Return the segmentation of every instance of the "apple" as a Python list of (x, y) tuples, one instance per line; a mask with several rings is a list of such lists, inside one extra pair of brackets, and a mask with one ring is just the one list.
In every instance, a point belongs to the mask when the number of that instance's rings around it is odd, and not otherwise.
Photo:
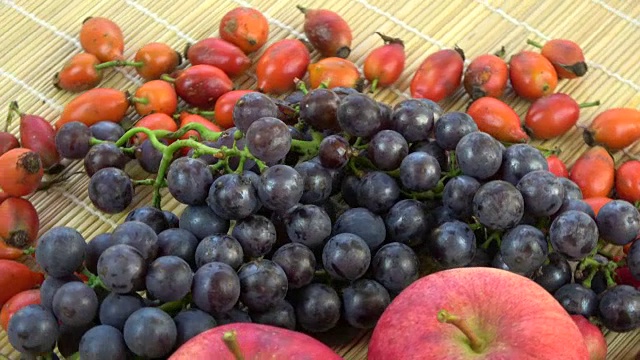
[(253, 323), (233, 323), (210, 329), (192, 338), (176, 350), (168, 360), (216, 359), (221, 360), (264, 359), (342, 360), (343, 359), (330, 348), (319, 341), (305, 334), (287, 329)]
[(585, 317), (581, 315), (570, 315), (582, 333), (590, 355), (589, 360), (605, 360), (607, 353), (607, 343), (600, 329)]
[(540, 359), (584, 360), (589, 358), (589, 353), (581, 332), (570, 316), (550, 293), (530, 279), (505, 270), (485, 267), (467, 267), (450, 269), (430, 274), (414, 282), (396, 297), (382, 315), (373, 331), (368, 350), (368, 360), (411, 359), (517, 359), (521, 360)]

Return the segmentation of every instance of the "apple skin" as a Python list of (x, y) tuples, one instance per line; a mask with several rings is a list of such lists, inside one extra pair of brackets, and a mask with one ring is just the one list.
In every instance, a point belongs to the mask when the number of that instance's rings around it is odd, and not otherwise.
[[(542, 287), (528, 278), (503, 270), (485, 267), (468, 267), (451, 269), (433, 273), (414, 282), (396, 297), (380, 318), (373, 332), (368, 351), (368, 360), (410, 359), (453, 360), (464, 359), (519, 360), (540, 359), (589, 360), (589, 353), (582, 335), (576, 324), (558, 302)], [(477, 353), (472, 350), (467, 337), (455, 325), (438, 322), (437, 315), (442, 308), (464, 320), (474, 333), (487, 343), (483, 352)]]
[(233, 323), (210, 329), (196, 336), (185, 343), (170, 356), (168, 360), (192, 360), (205, 359), (232, 360), (236, 359), (224, 343), (223, 336), (226, 332), (235, 331), (238, 344), (245, 359), (286, 359), (309, 360), (341, 360), (343, 359), (330, 348), (319, 341), (305, 334), (277, 327), (253, 323)]
[(570, 315), (578, 327), (582, 334), (590, 354), (589, 360), (606, 360), (607, 351), (608, 349), (606, 340), (600, 329), (585, 317), (581, 315)]

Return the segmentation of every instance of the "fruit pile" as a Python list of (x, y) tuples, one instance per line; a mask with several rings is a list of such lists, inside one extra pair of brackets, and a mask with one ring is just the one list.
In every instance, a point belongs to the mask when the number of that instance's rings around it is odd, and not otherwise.
[[(640, 328), (640, 162), (634, 159), (616, 167), (609, 151), (620, 151), (640, 138), (640, 110), (621, 108), (603, 110), (583, 133), (589, 149), (568, 169), (557, 155), (560, 149), (543, 149), (529, 140), (556, 138), (577, 126), (581, 109), (599, 102), (579, 104), (567, 94), (554, 93), (559, 80), (585, 76), (587, 69), (579, 46), (567, 40), (551, 40), (539, 52), (521, 51), (505, 62), (504, 53), (479, 55), (465, 69), (462, 49), (444, 49), (427, 56), (411, 80), (411, 97), (392, 106), (375, 100), (364, 91), (392, 85), (404, 71), (404, 42), (380, 33), (384, 44), (369, 53), (362, 72), (349, 59), (352, 36), (348, 25), (336, 12), (302, 8), (308, 42), (288, 38), (269, 45), (256, 62), (257, 89), (235, 89), (232, 79), (248, 71), (254, 54), (267, 43), (269, 23), (256, 9), (235, 8), (220, 21), (220, 37), (203, 39), (185, 49), (184, 57), (164, 43), (149, 43), (138, 50), (133, 61), (123, 58), (124, 40), (120, 28), (107, 18), (91, 17), (82, 24), (79, 38), (85, 52), (75, 55), (56, 76), (55, 85), (62, 90), (81, 93), (68, 103), (53, 126), (39, 116), (22, 114), (14, 103), (9, 110), (21, 115), (22, 146), (12, 137), (0, 159), (0, 214), (11, 213), (15, 220), (0, 224), (0, 259), (14, 259), (32, 251), (45, 278), (9, 260), (2, 266), (24, 272), (25, 283), (2, 295), (2, 325), (15, 349), (31, 357), (51, 353), (56, 346), (62, 356), (97, 359), (166, 358), (193, 338), (223, 324), (252, 322), (315, 335), (341, 327), (372, 330), (393, 300), (424, 275), (446, 269), (496, 267), (531, 279), (555, 297), (565, 310), (620, 333)], [(41, 188), (43, 173), (59, 170), (60, 159), (82, 160), (89, 182), (87, 195), (96, 209), (109, 214), (128, 212), (126, 219), (111, 232), (86, 239), (72, 227), (54, 227), (37, 239), (37, 214), (19, 199)], [(107, 68), (132, 66), (145, 81), (133, 94), (99, 86)], [(499, 99), (509, 84), (518, 96), (532, 101), (523, 125), (514, 110)], [(466, 111), (445, 111), (437, 104), (463, 86), (472, 101)], [(130, 209), (137, 186), (153, 187), (153, 205)], [(186, 206), (180, 215), (161, 209), (164, 191)], [(151, 176), (134, 180), (129, 172), (133, 165)], [(234, 339), (224, 342), (230, 353), (241, 359)], [(614, 256), (607, 250), (612, 246), (624, 247), (623, 255)], [(311, 64), (314, 49), (324, 58)], [(10, 283), (3, 270), (0, 281)]]

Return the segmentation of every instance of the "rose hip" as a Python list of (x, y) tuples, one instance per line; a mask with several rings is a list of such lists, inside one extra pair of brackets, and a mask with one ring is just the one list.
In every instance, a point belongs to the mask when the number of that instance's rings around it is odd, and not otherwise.
[(137, 89), (131, 101), (135, 104), (134, 106), (137, 113), (142, 116), (148, 115), (154, 113), (161, 113), (169, 115), (173, 115), (176, 111), (178, 101), (176, 92), (172, 84), (162, 80), (152, 80), (145, 83)]
[(190, 105), (203, 109), (213, 109), (218, 98), (225, 93), (233, 90), (233, 84), (225, 72), (214, 66), (201, 64), (192, 66), (182, 71), (177, 78), (169, 80), (174, 82), (177, 95)]
[(82, 92), (96, 87), (103, 80), (103, 74), (101, 70), (96, 69), (96, 65), (100, 64), (100, 60), (95, 55), (88, 53), (81, 53), (75, 55), (65, 63), (62, 70), (54, 76), (54, 84), (57, 88), (71, 92)]
[(324, 9), (309, 9), (298, 5), (297, 8), (305, 15), (304, 30), (306, 36), (313, 47), (324, 57), (330, 57), (347, 58), (351, 52), (352, 32), (347, 22), (338, 14), (332, 11)]
[(55, 145), (55, 130), (51, 124), (45, 119), (40, 116), (21, 112), (17, 102), (13, 101), (9, 107), (10, 114), (17, 114), (20, 118), (20, 139), (23, 147), (34, 151), (39, 155), (44, 169), (49, 169), (58, 164), (60, 160), (60, 156)]
[[(506, 88), (509, 77), (508, 67), (500, 53), (496, 54), (486, 54), (476, 57), (469, 65), (464, 73), (463, 85), (467, 93), (471, 98), (475, 100), (482, 97), (489, 97), (500, 98)], [(504, 48), (500, 51), (504, 52)]]
[(135, 67), (138, 74), (147, 81), (159, 79), (164, 74), (169, 74), (175, 70), (180, 65), (182, 61), (181, 55), (168, 45), (164, 43), (154, 42), (143, 46), (137, 51), (134, 60), (141, 65)]
[(534, 100), (554, 92), (558, 82), (558, 77), (555, 68), (545, 57), (538, 53), (530, 51), (522, 51), (511, 57), (509, 64), (509, 75), (513, 88), (517, 95), (528, 100)]
[(614, 185), (614, 176), (615, 172), (613, 159), (606, 149), (600, 146), (595, 146), (583, 153), (575, 162), (571, 168), (570, 173), (570, 180), (574, 181), (581, 189), (584, 199), (595, 197), (608, 197)]
[(527, 40), (528, 44), (541, 49), (541, 54), (552, 63), (557, 73), (559, 78), (571, 79), (584, 76), (588, 70), (583, 52), (580, 46), (576, 43), (570, 40), (564, 39), (552, 39), (543, 45), (531, 40)]
[(220, 38), (207, 38), (197, 42), (186, 49), (185, 55), (189, 60), (192, 65), (198, 65), (202, 64), (214, 66), (222, 70), (230, 77), (236, 77), (248, 70), (251, 65), (251, 61), (247, 55), (237, 46)]
[(276, 42), (269, 46), (261, 56), (258, 61), (256, 66), (257, 86), (258, 91), (270, 94), (282, 94), (295, 88), (295, 79), (301, 79), (305, 74), (310, 62), (310, 56), (309, 51), (305, 45), (300, 40), (294, 39), (284, 39)]
[(23, 249), (29, 246), (35, 245), (39, 229), (39, 220), (37, 212), (31, 202), (25, 199), (16, 197), (11, 197), (0, 203), (0, 238), (7, 246)]
[(7, 152), (0, 157), (0, 186), (4, 192), (11, 196), (19, 197), (28, 195), (36, 191), (40, 184), (44, 173), (42, 162), (39, 155), (34, 151), (24, 148), (16, 148)]
[(525, 126), (533, 137), (539, 139), (551, 139), (563, 135), (576, 125), (580, 116), (580, 109), (585, 107), (598, 106), (600, 101), (588, 103), (578, 104), (571, 96), (561, 93), (554, 93), (537, 99), (531, 104), (525, 117)]
[(106, 18), (100, 17), (90, 17), (85, 20), (82, 25), (79, 36), (81, 45), (85, 52), (95, 55), (101, 62), (105, 62), (117, 60), (123, 60), (124, 42), (124, 38), (120, 27), (112, 21)]
[(246, 54), (252, 53), (260, 49), (267, 42), (269, 31), (269, 25), (267, 20), (261, 12), (255, 9), (247, 7), (238, 7), (233, 9), (224, 15), (220, 23), (219, 29), (220, 37), (225, 40), (237, 46)]
[(461, 84), (465, 57), (462, 49), (456, 47), (455, 49), (447, 49), (438, 51), (427, 56), (421, 64), (412, 79), (410, 87), (411, 96), (414, 98), (425, 98), (433, 101), (438, 102), (453, 94)]
[(342, 87), (349, 88), (362, 88), (363, 82), (359, 71), (354, 63), (348, 60), (337, 57), (329, 57), (320, 60), (316, 63), (310, 64), (308, 68), (310, 85), (312, 89), (318, 88), (323, 84), (328, 88)]
[(629, 108), (612, 108), (604, 111), (597, 115), (589, 127), (584, 131), (583, 136), (586, 143), (591, 146), (596, 145), (601, 145), (613, 151), (623, 149), (640, 139), (640, 110)]
[(483, 97), (474, 101), (469, 107), (466, 112), (471, 116), (476, 123), (479, 130), (489, 134), (500, 141), (516, 143), (525, 142), (529, 140), (528, 136), (521, 127), (520, 119), (518, 115), (510, 106), (498, 99), (491, 97)]
[(89, 126), (101, 121), (108, 121), (118, 123), (123, 119), (130, 104), (127, 93), (119, 90), (108, 88), (95, 88), (81, 94), (70, 101), (64, 108), (60, 117), (54, 126), (58, 129), (67, 123), (75, 121), (81, 122)]
[(365, 78), (371, 83), (371, 92), (375, 91), (377, 86), (388, 86), (396, 82), (404, 69), (406, 57), (404, 49), (404, 45), (401, 39), (393, 38), (377, 32), (377, 34), (384, 40), (384, 45), (377, 48), (370, 53), (365, 60), (363, 70)]

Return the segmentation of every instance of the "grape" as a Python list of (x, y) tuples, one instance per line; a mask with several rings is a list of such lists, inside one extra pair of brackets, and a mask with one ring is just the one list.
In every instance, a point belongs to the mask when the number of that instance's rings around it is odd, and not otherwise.
[(405, 157), (402, 161), (400, 167), (400, 180), (404, 188), (413, 191), (421, 192), (434, 189), (440, 180), (441, 170), (439, 163), (433, 156), (423, 152), (414, 152)]
[(177, 336), (176, 347), (179, 347), (195, 336), (210, 329), (214, 328), (217, 324), (213, 317), (205, 312), (194, 308), (190, 308), (182, 311), (175, 316), (174, 319), (177, 331)]
[(548, 251), (548, 244), (542, 231), (535, 227), (528, 225), (518, 225), (505, 233), (502, 239), (500, 249), (500, 253), (504, 262), (512, 271), (520, 273), (530, 273), (542, 266), (547, 257)]
[[(212, 147), (220, 149), (221, 148), (226, 147), (230, 149), (234, 148), (234, 144), (239, 151), (245, 150), (246, 140), (242, 133), (237, 133), (238, 129), (234, 127), (225, 130)], [(236, 170), (238, 168), (240, 160), (239, 156), (230, 156), (228, 160), (228, 165), (232, 170)], [(255, 165), (255, 161), (250, 159), (246, 159), (244, 166), (245, 169), (250, 169)], [(236, 139), (236, 136), (243, 136), (239, 139)]]
[(193, 234), (186, 230), (177, 228), (171, 228), (159, 233), (157, 242), (158, 248), (157, 256), (176, 256), (181, 258), (187, 262), (192, 268), (196, 268), (195, 256), (195, 252), (198, 245), (198, 239)]
[(91, 176), (101, 169), (109, 167), (114, 167), (123, 170), (127, 164), (131, 159), (122, 152), (122, 150), (113, 143), (107, 142), (92, 146), (85, 156), (83, 164), (86, 172), (89, 176)]
[(524, 201), (522, 196), (515, 186), (503, 180), (493, 180), (482, 185), (475, 194), (473, 200), (473, 213), (480, 223), (490, 229), (495, 230), (503, 230), (513, 227), (520, 222), (524, 213)]
[(562, 285), (553, 295), (569, 314), (578, 314), (587, 317), (593, 316), (598, 306), (598, 301), (596, 293), (592, 290), (585, 287), (579, 284), (573, 283)]
[(134, 191), (132, 182), (128, 175), (121, 169), (112, 168), (104, 168), (96, 172), (91, 178), (88, 187), (88, 195), (93, 205), (101, 211), (110, 214), (115, 214), (124, 211), (131, 203), (133, 199), (133, 195)]
[(396, 202), (400, 196), (400, 189), (394, 178), (384, 172), (378, 171), (372, 171), (360, 179), (357, 190), (357, 200), (360, 205), (375, 213), (380, 214), (389, 210)]
[(357, 195), (358, 188), (360, 183), (360, 179), (353, 175), (348, 175), (341, 181), (340, 192), (342, 197), (347, 205), (351, 207), (358, 207), (360, 206), (358, 202)]
[(48, 310), (52, 310), (52, 305), (54, 296), (58, 289), (66, 283), (74, 281), (81, 282), (81, 279), (74, 275), (70, 275), (58, 278), (51, 276), (47, 276), (43, 282), (40, 287), (40, 302), (42, 306)]
[(201, 240), (210, 235), (227, 232), (230, 226), (230, 222), (220, 217), (208, 206), (187, 206), (184, 210), (180, 218), (179, 227), (188, 231), (195, 235), (198, 240)]
[(548, 292), (553, 293), (562, 286), (571, 282), (572, 276), (572, 270), (568, 261), (560, 254), (553, 252), (548, 255), (548, 263), (543, 265), (534, 273), (533, 280), (547, 290)]
[(460, 175), (453, 178), (446, 183), (442, 195), (442, 203), (453, 212), (455, 216), (461, 219), (467, 219), (472, 215), (473, 201), (474, 196), (480, 187), (480, 182), (474, 178), (466, 175)]
[(226, 312), (218, 313), (213, 315), (218, 325), (220, 326), (232, 323), (251, 323), (253, 322), (249, 314), (245, 311), (237, 308), (234, 308)]
[(326, 271), (332, 278), (340, 280), (355, 280), (363, 276), (369, 267), (371, 260), (371, 252), (367, 244), (363, 239), (356, 235), (348, 233), (342, 233), (334, 236), (329, 239), (325, 245), (322, 252), (322, 260), (323, 266)]
[(640, 291), (628, 285), (618, 285), (607, 290), (601, 295), (598, 307), (599, 320), (610, 330), (617, 332), (628, 332), (640, 328)]
[(139, 221), (127, 221), (117, 226), (112, 233), (112, 238), (115, 244), (122, 244), (129, 245), (137, 249), (142, 255), (145, 260), (149, 262), (153, 261), (157, 255), (158, 248), (157, 241), (157, 236), (155, 231), (151, 227), (144, 223)]
[(408, 142), (422, 141), (427, 140), (435, 120), (433, 109), (423, 102), (417, 99), (408, 99), (400, 102), (394, 106), (392, 114), (391, 125), (391, 129), (396, 131), (402, 135)]
[(368, 144), (367, 151), (367, 155), (373, 164), (380, 170), (393, 170), (398, 168), (403, 160), (409, 152), (409, 147), (407, 142), (401, 134), (392, 130), (382, 130), (373, 136)]
[(631, 246), (627, 255), (627, 264), (630, 271), (632, 275), (636, 280), (640, 280), (640, 241), (636, 240)]
[(449, 159), (447, 154), (445, 150), (440, 147), (435, 140), (427, 140), (413, 143), (410, 148), (410, 153), (419, 152), (423, 152), (428, 154), (434, 157), (437, 161), (440, 166), (441, 171), (449, 171)]
[(53, 314), (40, 305), (27, 305), (14, 313), (11, 317), (9, 321), (7, 330), (9, 342), (13, 348), (22, 353), (33, 355), (38, 355), (52, 351), (56, 343), (59, 333), (59, 329), (58, 324)]
[(595, 220), (596, 216), (594, 211), (592, 207), (583, 200), (575, 199), (565, 199), (562, 205), (558, 211), (554, 215), (554, 218), (561, 214), (567, 211), (572, 210), (580, 211), (585, 213)]
[(380, 130), (390, 129), (391, 127), (392, 114), (393, 110), (389, 105), (383, 102), (378, 101), (377, 103), (379, 108), (379, 112), (381, 119), (381, 125)]
[(255, 323), (262, 324), (284, 328), (291, 330), (295, 330), (296, 322), (294, 307), (290, 303), (285, 300), (281, 300), (269, 309), (263, 312), (254, 312), (250, 315)]
[(272, 98), (278, 109), (278, 113), (276, 117), (288, 125), (293, 125), (298, 123), (299, 117), (299, 113), (297, 109), (291, 106), (283, 100), (276, 98)]
[(115, 293), (111, 293), (105, 297), (105, 298), (100, 305), (99, 312), (99, 319), (101, 324), (105, 325), (109, 325), (121, 331), (123, 330), (126, 321), (132, 313), (144, 307), (144, 300), (136, 293), (132, 293), (124, 295)]
[(83, 262), (86, 254), (86, 244), (85, 240), (79, 232), (72, 228), (68, 227), (58, 226), (49, 230), (39, 238), (35, 253), (38, 265), (44, 270), (47, 275), (55, 277), (62, 277), (72, 275), (75, 271), (79, 269)]
[(341, 99), (336, 93), (329, 89), (318, 88), (310, 91), (300, 100), (299, 105), (300, 110), (299, 115), (301, 120), (316, 130), (336, 130), (339, 128), (337, 118), (337, 110)]
[(153, 229), (156, 234), (158, 234), (167, 229), (171, 227), (167, 218), (164, 212), (152, 206), (143, 206), (133, 210), (129, 213), (125, 219), (125, 222), (134, 221), (138, 221), (144, 223)]
[(109, 121), (101, 121), (96, 123), (89, 127), (91, 134), (96, 139), (105, 141), (116, 142), (125, 134), (125, 130), (117, 123)]
[(286, 213), (284, 219), (287, 235), (292, 242), (302, 243), (310, 248), (314, 249), (322, 245), (324, 241), (331, 235), (331, 220), (328, 214), (321, 208), (316, 205), (299, 205), (294, 207)]
[(545, 170), (536, 170), (525, 174), (517, 184), (517, 188), (521, 193), (523, 197), (526, 211), (532, 215), (540, 217), (553, 215), (559, 210), (562, 205), (564, 196), (564, 188), (562, 184), (553, 173)]
[(562, 193), (564, 194), (563, 201), (570, 200), (570, 199), (581, 200), (583, 199), (583, 196), (581, 190), (577, 184), (571, 180), (567, 178), (563, 177), (559, 177), (558, 180), (562, 183), (564, 192)]
[(348, 324), (356, 328), (365, 329), (372, 329), (376, 324), (381, 315), (390, 303), (390, 296), (387, 290), (379, 283), (373, 280), (365, 279), (359, 279), (354, 282), (343, 290), (342, 297), (345, 318)]
[(449, 207), (442, 205), (444, 206), (439, 206), (429, 212), (432, 218), (433, 226), (439, 226), (447, 222), (461, 220)]
[(302, 176), (293, 168), (287, 165), (274, 165), (265, 170), (260, 177), (260, 181), (257, 187), (259, 198), (265, 208), (273, 211), (284, 212), (300, 201), (304, 191), (304, 181)]
[(346, 96), (342, 99), (337, 109), (337, 119), (341, 129), (350, 135), (358, 137), (369, 137), (373, 135), (380, 129), (382, 122), (377, 102), (365, 95), (358, 93), (354, 93)]
[(386, 229), (384, 220), (380, 216), (373, 213), (365, 208), (356, 208), (348, 209), (337, 218), (333, 226), (332, 235), (336, 235), (342, 233), (352, 233), (362, 238), (367, 244), (372, 251), (376, 250), (385, 240), (386, 236)]
[(285, 298), (288, 288), (288, 281), (284, 270), (277, 264), (271, 260), (261, 259), (244, 264), (238, 271), (238, 276), (240, 280), (241, 291), (240, 298), (243, 304), (253, 311), (261, 312), (267, 310)]
[(429, 218), (426, 206), (418, 200), (410, 199), (404, 199), (393, 205), (384, 218), (387, 232), (387, 238), (392, 242), (400, 242), (412, 246), (416, 246), (421, 244), (428, 238), (431, 227), (431, 219)]
[(98, 298), (94, 290), (87, 285), (81, 282), (68, 282), (60, 287), (55, 293), (52, 304), (52, 310), (58, 321), (69, 326), (82, 326), (90, 324), (97, 314), (99, 303)]
[(235, 270), (226, 264), (218, 262), (212, 262), (204, 265), (197, 270), (193, 278), (192, 293), (194, 304), (201, 310), (211, 313), (221, 313), (231, 310), (237, 302), (239, 298), (241, 289), (238, 275)]
[(299, 105), (302, 100), (306, 95), (302, 90), (295, 90), (284, 97), (283, 102), (288, 105), (291, 106)]
[(418, 258), (414, 251), (406, 245), (401, 243), (393, 242), (381, 247), (376, 253), (371, 262), (371, 266), (373, 278), (385, 287), (390, 293), (395, 294), (399, 293), (413, 282), (419, 278), (419, 263)]
[[(168, 225), (168, 228), (178, 228), (179, 226), (179, 219), (177, 215), (172, 212), (167, 210), (163, 210), (163, 213)], [(158, 233), (157, 228), (156, 231)]]
[(206, 201), (209, 207), (219, 216), (224, 219), (233, 220), (241, 219), (248, 216), (257, 211), (259, 205), (255, 188), (248, 176), (232, 173), (230, 174), (225, 174), (217, 178), (210, 187)]
[(503, 154), (499, 144), (492, 136), (486, 133), (477, 131), (469, 133), (460, 139), (455, 149), (456, 158), (459, 166), (462, 173), (480, 180), (484, 180), (489, 178), (496, 174), (499, 170), (503, 159)]
[(123, 333), (125, 342), (128, 348), (135, 354), (141, 357), (154, 358), (166, 357), (173, 349), (177, 339), (177, 331), (176, 326), (172, 318), (165, 312), (157, 308), (151, 308), (147, 307), (138, 310), (132, 314), (127, 320), (125, 324)]
[[(186, 156), (189, 158), (196, 159), (201, 161), (208, 165), (216, 164), (220, 160), (214, 155), (209, 153), (205, 154), (200, 154), (197, 149), (191, 148)], [(201, 145), (202, 144), (211, 148), (219, 148), (218, 142), (206, 141), (201, 141)]]
[(206, 203), (206, 199), (213, 180), (213, 176), (206, 163), (198, 159), (184, 157), (176, 160), (169, 166), (167, 177), (168, 190), (175, 199), (180, 202), (187, 205), (202, 205)]
[(470, 133), (479, 131), (478, 127), (472, 117), (465, 113), (456, 111), (443, 114), (437, 122), (435, 122), (435, 139), (438, 144), (441, 147), (446, 150), (455, 150), (457, 145), (461, 138)]
[(193, 276), (192, 270), (187, 262), (180, 258), (175, 256), (165, 256), (158, 258), (152, 262), (148, 268), (145, 282), (147, 291), (153, 298), (164, 302), (168, 302), (180, 300), (190, 292)]
[(478, 247), (472, 260), (466, 267), (491, 267), (492, 259), (487, 250), (483, 249), (482, 247)]
[(266, 117), (277, 117), (278, 113), (278, 108), (268, 95), (257, 92), (252, 92), (244, 95), (237, 101), (234, 107), (232, 115), (235, 126), (244, 133), (246, 133), (252, 123), (261, 118)]
[(344, 167), (347, 163), (351, 155), (351, 149), (348, 141), (344, 139), (344, 137), (337, 135), (329, 135), (320, 142), (318, 154), (321, 165), (326, 168), (333, 169), (339, 169)]
[(301, 203), (310, 204), (318, 204), (323, 202), (332, 194), (332, 186), (333, 180), (330, 172), (317, 162), (306, 161), (297, 164), (294, 169), (302, 176), (304, 185), (304, 191), (300, 201)]
[(279, 161), (285, 158), (291, 147), (292, 138), (287, 125), (279, 119), (272, 117), (264, 117), (253, 122), (246, 132), (246, 143), (249, 150), (255, 157), (265, 162), (272, 163)]
[(87, 331), (82, 337), (79, 346), (79, 355), (81, 359), (102, 360), (125, 360), (127, 357), (127, 350), (121, 331), (109, 325), (99, 325)]
[(70, 358), (73, 354), (77, 353), (79, 349), (79, 345), (83, 336), (87, 331), (95, 326), (94, 322), (85, 325), (76, 327), (63, 324), (60, 324), (59, 329), (59, 333), (57, 343), (57, 349), (60, 354), (65, 358)]
[(232, 234), (242, 247), (245, 256), (255, 258), (263, 256), (270, 252), (277, 239), (276, 229), (273, 223), (265, 217), (260, 215), (252, 215), (237, 222), (233, 229)]
[(336, 326), (340, 318), (341, 306), (341, 301), (336, 291), (332, 288), (324, 284), (317, 283), (313, 283), (302, 288), (295, 304), (295, 310), (296, 318), (300, 327), (307, 331), (315, 333), (327, 331)]
[(200, 268), (208, 263), (214, 262), (218, 262), (226, 264), (236, 270), (243, 262), (244, 253), (241, 245), (235, 237), (224, 234), (215, 234), (204, 238), (197, 246), (195, 253), (196, 268)]
[(288, 289), (298, 289), (310, 283), (314, 277), (316, 265), (316, 259), (314, 253), (306, 246), (300, 243), (290, 243), (282, 246), (276, 250), (272, 256), (272, 261), (281, 267), (285, 273), (288, 281)]
[(89, 151), (90, 147), (91, 131), (85, 124), (77, 121), (73, 121), (65, 124), (57, 130), (55, 137), (55, 145), (58, 152), (62, 157), (69, 159), (83, 159)]
[(112, 237), (110, 233), (103, 233), (96, 236), (90, 241), (87, 243), (84, 264), (88, 271), (95, 274), (97, 270), (97, 263), (100, 255), (109, 247), (115, 244)]
[(132, 291), (141, 291), (144, 287), (144, 280), (146, 273), (146, 263), (141, 253), (135, 248), (129, 245), (123, 244), (117, 244), (106, 249), (100, 257), (97, 266), (99, 278), (110, 291), (121, 294), (126, 294)]
[(503, 262), (502, 256), (499, 252), (493, 258), (491, 263), (491, 267), (507, 271), (512, 271), (504, 261)]
[(466, 223), (459, 221), (453, 221), (442, 224), (433, 230), (427, 244), (429, 249), (430, 253), (438, 263), (447, 268), (463, 267), (467, 265), (473, 260), (476, 250), (476, 240), (475, 235), (471, 229)]
[(552, 247), (558, 252), (563, 255), (569, 260), (580, 260), (588, 256), (597, 245), (599, 235), (596, 223), (590, 216), (582, 212), (573, 210), (569, 210), (561, 214), (554, 219), (549, 229), (549, 237)]
[(502, 172), (502, 179), (514, 185), (518, 183), (523, 176), (530, 172), (537, 170), (548, 170), (548, 163), (545, 157), (539, 150), (528, 144), (516, 144), (507, 147), (503, 154), (501, 170)]
[[(163, 152), (155, 148), (149, 139), (145, 139), (142, 143), (135, 151), (135, 157), (143, 170), (152, 174), (156, 174), (159, 170), (160, 164), (163, 157)], [(166, 145), (168, 144), (167, 140), (163, 139), (159, 139), (160, 143)]]
[(596, 220), (600, 237), (611, 244), (623, 246), (633, 241), (640, 232), (640, 213), (634, 205), (624, 200), (613, 200), (601, 207), (597, 215)]

